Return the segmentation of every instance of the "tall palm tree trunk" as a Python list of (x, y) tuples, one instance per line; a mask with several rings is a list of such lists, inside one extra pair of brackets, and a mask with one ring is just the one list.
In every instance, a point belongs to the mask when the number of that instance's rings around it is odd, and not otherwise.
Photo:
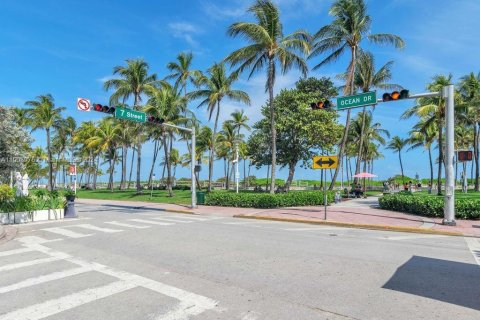
[(402, 165), (401, 151), (399, 151), (399, 160), (401, 169), (402, 181), (403, 185), (405, 183), (404, 176), (403, 163)]
[(272, 143), (271, 149), (272, 153), (271, 176), (270, 189), (270, 193), (274, 195), (275, 189), (276, 167), (276, 131), (275, 120), (274, 97), (273, 93), (274, 81), (274, 62), (272, 58), (269, 59), (268, 87), (270, 104), (271, 130), (272, 139), (271, 143)]
[(140, 177), (141, 169), (141, 154), (142, 144), (140, 140), (139, 141), (137, 145), (137, 163), (136, 182), (136, 190), (137, 194), (139, 194), (143, 193), (141, 183), (141, 175)]
[(149, 188), (151, 187), (153, 174), (154, 168), (160, 147), (157, 138), (154, 142), (154, 151), (152, 164), (151, 169), (149, 174), (149, 178), (148, 183)]
[[(350, 123), (351, 109), (348, 109), (347, 112), (346, 122), (344, 132), (341, 143), (338, 155), (338, 165), (336, 169), (330, 185), (328, 190), (333, 190), (339, 172), (339, 168), (341, 168), (342, 163), (342, 159), (345, 149), (347, 141)], [(351, 62), (349, 66), (349, 74), (347, 79), (350, 81), (350, 95), (354, 95), (354, 79), (356, 64), (356, 47), (351, 47)]]
[(429, 144), (428, 146), (429, 163), (430, 167), (430, 186), (433, 186), (434, 174), (432, 158), (431, 150), (431, 146)]
[(163, 141), (165, 156), (165, 165), (167, 169), (167, 181), (166, 186), (170, 197), (173, 197), (172, 182), (172, 177), (170, 164), (170, 159), (169, 150), (167, 142), (167, 137), (165, 131), (163, 131)]
[(49, 176), (48, 180), (49, 190), (53, 190), (53, 166), (52, 159), (51, 146), (50, 133), (50, 129), (48, 128), (46, 128), (47, 142), (47, 149), (49, 168)]
[(244, 157), (243, 162), (243, 171), (244, 181), (243, 185), (244, 185), (243, 187), (246, 191), (247, 186), (247, 182), (246, 169), (246, 160)]
[(208, 191), (209, 193), (212, 189), (213, 170), (215, 145), (217, 136), (217, 130), (219, 117), (220, 109), (220, 101), (218, 101), (217, 104), (217, 111), (215, 119), (214, 127), (211, 146), (210, 145), (209, 158), (209, 170), (208, 187)]
[[(355, 174), (359, 174), (360, 172), (360, 165), (362, 158), (364, 138), (363, 133), (364, 135), (365, 125), (365, 121), (366, 107), (363, 107), (362, 118), (361, 130), (360, 135), (359, 146), (357, 159), (356, 166)], [(358, 182), (356, 178), (354, 183)]]
[(125, 190), (126, 186), (126, 178), (127, 164), (127, 160), (128, 148), (126, 145), (122, 145), (122, 171), (120, 187), (121, 190)]
[(100, 159), (100, 155), (99, 153), (96, 157), (97, 161), (96, 162), (96, 166), (94, 168), (95, 170), (93, 180), (93, 189), (96, 189), (97, 187), (97, 180), (99, 168)]
[(135, 156), (136, 148), (132, 147), (133, 150), (131, 160), (131, 164), (130, 168), (129, 177), (127, 188), (128, 189), (130, 189), (132, 180), (132, 175), (133, 171), (134, 161)]

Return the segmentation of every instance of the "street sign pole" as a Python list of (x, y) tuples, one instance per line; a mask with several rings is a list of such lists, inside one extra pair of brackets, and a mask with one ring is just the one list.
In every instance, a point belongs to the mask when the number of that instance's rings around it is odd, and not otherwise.
[(327, 197), (326, 180), (327, 170), (325, 169), (323, 169), (324, 183), (323, 182), (324, 199), (324, 220), (327, 220)]

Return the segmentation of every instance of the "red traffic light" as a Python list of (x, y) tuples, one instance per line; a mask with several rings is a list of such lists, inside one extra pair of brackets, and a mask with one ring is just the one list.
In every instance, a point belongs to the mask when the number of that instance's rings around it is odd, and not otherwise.
[(111, 107), (104, 105), (98, 104), (94, 104), (93, 110), (96, 111), (111, 114), (115, 113), (115, 107)]
[(147, 122), (157, 124), (162, 124), (164, 123), (164, 119), (163, 118), (159, 118), (154, 116), (150, 116), (147, 118)]
[(315, 103), (311, 103), (310, 106), (312, 110), (328, 109), (332, 106), (330, 101), (328, 100), (324, 100), (326, 101), (320, 101)]
[(409, 97), (409, 91), (405, 89), (404, 89), (399, 92), (400, 91), (394, 91), (391, 93), (384, 93), (382, 96), (382, 98), (383, 102), (394, 101), (402, 99), (405, 99)]

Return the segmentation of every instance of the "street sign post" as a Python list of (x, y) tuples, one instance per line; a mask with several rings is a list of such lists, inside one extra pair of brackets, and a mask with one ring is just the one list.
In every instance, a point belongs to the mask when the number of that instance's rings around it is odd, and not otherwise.
[(313, 169), (336, 169), (338, 165), (338, 156), (315, 156), (313, 159)]
[(115, 108), (115, 118), (124, 119), (143, 123), (146, 122), (146, 114), (143, 112), (132, 110), (131, 109)]
[(360, 94), (350, 96), (338, 97), (337, 100), (337, 109), (340, 110), (359, 107), (371, 105), (375, 105), (377, 103), (376, 94), (375, 92), (368, 92)]
[[(338, 157), (336, 156), (316, 156), (314, 157), (313, 158), (313, 169), (336, 169), (338, 165)], [(328, 219), (327, 218), (327, 205), (326, 174), (326, 170), (323, 175), (324, 180), (323, 181), (324, 203), (324, 220)]]

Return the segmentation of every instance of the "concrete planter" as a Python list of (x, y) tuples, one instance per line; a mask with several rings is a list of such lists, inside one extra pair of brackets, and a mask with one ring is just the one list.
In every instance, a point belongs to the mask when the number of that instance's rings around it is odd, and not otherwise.
[(49, 209), (47, 210), (38, 210), (31, 212), (26, 212), (4, 213), (0, 213), (0, 224), (26, 223), (30, 222), (39, 221), (56, 220), (64, 218), (64, 209)]

